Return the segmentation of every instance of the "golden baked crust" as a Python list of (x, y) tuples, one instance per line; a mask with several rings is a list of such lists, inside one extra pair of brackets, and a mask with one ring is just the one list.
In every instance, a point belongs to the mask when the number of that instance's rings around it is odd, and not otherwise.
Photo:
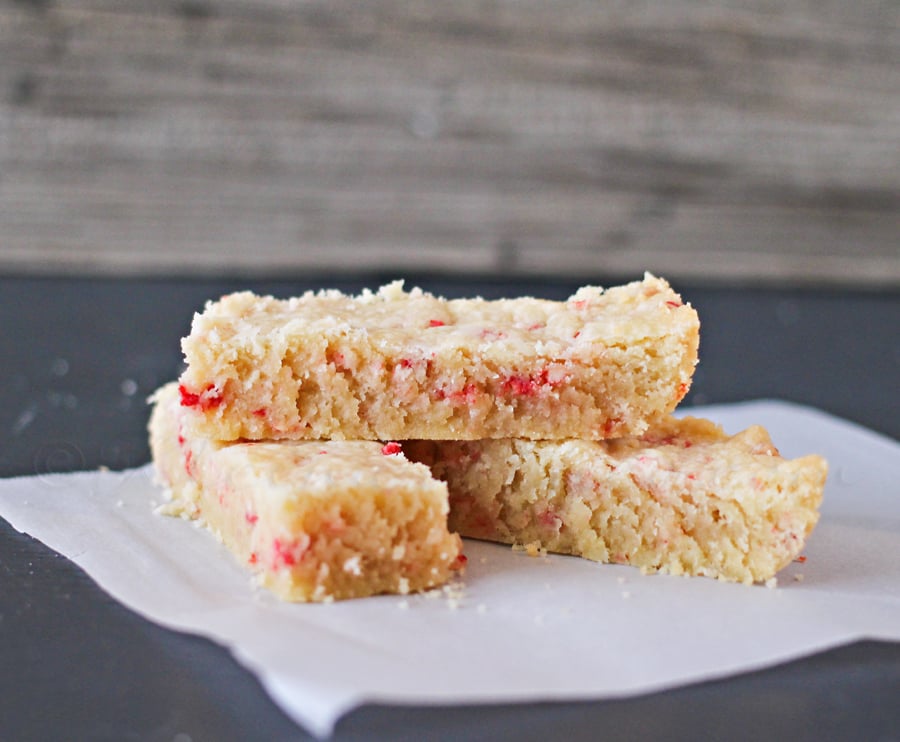
[(283, 600), (323, 601), (388, 593), (409, 593), (443, 584), (460, 562), (460, 538), (447, 530), (447, 486), (433, 479), (426, 467), (406, 461), (396, 444), (387, 446), (374, 442), (340, 442), (220, 443), (192, 436), (185, 430), (177, 386), (171, 383), (157, 392), (149, 427), (152, 452), (159, 477), (172, 493), (166, 513), (201, 519), (232, 552), (258, 575), (261, 582)]
[(180, 381), (182, 404), (191, 410), (190, 426), (197, 433), (216, 440), (315, 439), (471, 439), (504, 437), (601, 439), (642, 432), (650, 421), (671, 412), (687, 392), (697, 358), (699, 323), (697, 315), (663, 280), (647, 275), (643, 280), (608, 290), (583, 287), (565, 303), (527, 298), (490, 301), (479, 299), (444, 300), (416, 289), (404, 292), (400, 281), (354, 297), (328, 290), (283, 301), (242, 292), (225, 297), (195, 316), (190, 335), (181, 343), (188, 366)]
[(668, 418), (640, 436), (607, 441), (531, 441), (516, 439), (461, 442), (416, 441), (403, 444), (408, 458), (429, 464), (435, 476), (447, 482), (450, 494), (450, 527), (462, 535), (578, 555), (597, 561), (631, 564), (644, 570), (707, 576), (748, 583), (768, 580), (798, 555), (817, 520), (827, 471), (826, 461), (815, 455), (787, 461), (780, 456), (763, 428), (754, 426), (731, 438), (709, 420)]

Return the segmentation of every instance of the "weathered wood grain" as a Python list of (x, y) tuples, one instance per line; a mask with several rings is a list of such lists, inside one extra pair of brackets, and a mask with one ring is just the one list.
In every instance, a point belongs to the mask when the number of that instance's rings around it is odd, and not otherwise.
[(633, 275), (647, 269), (676, 278), (900, 285), (900, 5), (894, 2), (842, 2), (645, 0), (639, 3), (383, 0), (368, 3), (213, 0), (91, 2), (84, 0), (0, 0), (0, 271), (253, 274), (370, 269), (561, 275)]

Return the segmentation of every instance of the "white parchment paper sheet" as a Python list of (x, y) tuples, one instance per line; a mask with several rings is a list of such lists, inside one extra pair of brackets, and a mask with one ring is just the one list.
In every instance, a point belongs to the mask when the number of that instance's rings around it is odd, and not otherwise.
[(389, 596), (324, 605), (284, 605), (252, 585), (247, 573), (211, 535), (188, 522), (152, 514), (163, 493), (153, 485), (149, 467), (117, 473), (95, 472), (0, 480), (0, 516), (74, 561), (116, 599), (158, 624), (210, 637), (226, 646), (260, 679), (279, 706), (313, 733), (326, 737), (341, 714), (366, 701), (420, 704), (604, 698), (645, 692), (758, 668), (860, 638), (900, 639), (900, 444), (818, 411), (776, 401), (690, 409), (690, 413), (719, 420), (732, 433), (754, 423), (766, 425), (785, 457), (817, 452), (829, 458), (830, 471), (820, 523), (805, 549), (806, 562), (792, 564), (780, 574), (777, 588), (726, 584), (707, 579), (642, 575), (634, 569), (557, 556), (532, 558), (499, 545), (467, 542), (468, 569), (463, 584), (447, 592), (401, 597)]

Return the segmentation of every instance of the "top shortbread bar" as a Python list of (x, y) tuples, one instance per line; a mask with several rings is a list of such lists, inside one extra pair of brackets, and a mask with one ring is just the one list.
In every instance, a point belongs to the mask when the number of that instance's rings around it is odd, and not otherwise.
[(601, 439), (642, 433), (651, 421), (672, 411), (688, 390), (697, 359), (699, 328), (698, 315), (661, 279), (648, 275), (641, 281), (608, 289), (584, 286), (565, 302), (523, 298), (490, 301), (479, 298), (447, 300), (416, 289), (406, 292), (399, 281), (354, 297), (330, 290), (281, 301), (244, 292), (226, 296), (194, 317), (191, 334), (181, 342), (188, 366), (180, 380), (182, 405), (194, 409), (190, 417), (194, 432), (215, 439), (470, 439), (509, 437), (537, 439)]

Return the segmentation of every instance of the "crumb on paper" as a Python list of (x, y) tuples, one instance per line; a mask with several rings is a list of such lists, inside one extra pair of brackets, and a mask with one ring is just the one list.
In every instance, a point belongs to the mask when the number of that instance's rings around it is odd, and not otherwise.
[(795, 574), (793, 578), (795, 582), (802, 582), (805, 576), (801, 573), (797, 573), (799, 574)]
[(778, 583), (776, 577), (772, 577), (765, 581), (765, 587), (772, 589), (776, 588)]
[(165, 502), (160, 504), (153, 500), (151, 503), (153, 515), (178, 517), (183, 512), (171, 502)]
[(402, 610), (406, 610), (409, 608), (409, 604), (408, 600), (404, 600), (406, 599), (400, 601), (397, 605), (398, 609)]
[(547, 549), (542, 547), (539, 541), (533, 541), (526, 544), (513, 543), (512, 550), (518, 552), (525, 552), (530, 557), (547, 556)]
[(617, 579), (617, 583), (620, 585), (624, 585), (627, 581), (625, 577), (620, 575)]
[(446, 596), (453, 598), (459, 598), (463, 597), (464, 591), (464, 585), (454, 582), (443, 586), (442, 590)]
[(465, 584), (458, 579), (446, 584), (442, 587), (440, 592), (445, 596), (448, 608), (452, 610), (457, 610), (463, 603), (465, 596)]

